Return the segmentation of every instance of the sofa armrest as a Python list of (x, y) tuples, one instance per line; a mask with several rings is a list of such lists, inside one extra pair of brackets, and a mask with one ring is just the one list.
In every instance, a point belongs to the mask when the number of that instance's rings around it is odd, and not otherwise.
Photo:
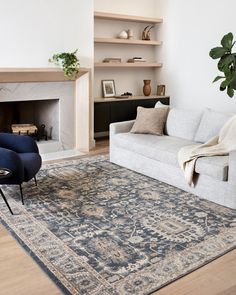
[(17, 153), (37, 153), (39, 152), (38, 149), (36, 142), (31, 137), (27, 136), (17, 135), (9, 133), (0, 133), (0, 147), (14, 151)]
[(114, 123), (110, 124), (110, 136), (113, 135), (120, 133), (125, 133), (130, 131), (135, 121), (136, 120), (131, 120), (133, 121), (127, 121)]
[(230, 184), (236, 186), (236, 150), (229, 152), (229, 167), (228, 176), (228, 180)]
[(12, 176), (8, 179), (4, 179), (1, 181), (0, 179), (0, 183), (4, 184), (6, 183), (19, 184), (23, 182), (24, 178), (24, 167), (22, 162), (20, 158), (17, 153), (11, 150), (3, 148), (0, 148), (0, 168), (6, 168), (11, 170), (12, 174)]

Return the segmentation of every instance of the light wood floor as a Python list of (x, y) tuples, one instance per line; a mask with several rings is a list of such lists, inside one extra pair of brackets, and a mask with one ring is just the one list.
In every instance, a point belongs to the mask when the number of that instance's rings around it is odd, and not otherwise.
[[(51, 280), (49, 279), (39, 267), (26, 253), (2, 226), (0, 226), (0, 295), (59, 295), (61, 293)], [(220, 258), (194, 272), (184, 277), (162, 289), (154, 293), (156, 295), (236, 295), (236, 250), (234, 250)], [(104, 153), (108, 151), (108, 141), (99, 141), (96, 148), (90, 152), (90, 155)]]

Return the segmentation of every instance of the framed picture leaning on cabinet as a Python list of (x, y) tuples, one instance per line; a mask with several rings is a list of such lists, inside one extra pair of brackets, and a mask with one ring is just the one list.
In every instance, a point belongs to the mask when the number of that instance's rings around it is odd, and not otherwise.
[(165, 85), (158, 85), (157, 88), (157, 95), (160, 96), (165, 96), (165, 92), (166, 88)]
[(115, 89), (115, 84), (114, 80), (102, 80), (102, 84), (103, 96), (105, 98), (111, 97), (115, 97), (116, 94)]

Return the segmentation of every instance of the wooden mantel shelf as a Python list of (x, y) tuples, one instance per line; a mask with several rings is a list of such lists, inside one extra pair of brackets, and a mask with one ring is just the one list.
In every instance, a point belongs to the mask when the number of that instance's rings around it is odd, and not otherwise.
[(65, 77), (61, 69), (55, 68), (0, 68), (0, 83), (14, 83), (35, 82), (55, 82), (74, 81), (76, 80), (83, 75), (89, 72), (90, 70), (91, 69), (85, 68), (80, 68), (80, 71), (76, 79), (69, 79)]

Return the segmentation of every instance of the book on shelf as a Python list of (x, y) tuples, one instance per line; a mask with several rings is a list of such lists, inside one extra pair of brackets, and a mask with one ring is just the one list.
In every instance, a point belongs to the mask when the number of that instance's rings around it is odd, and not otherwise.
[(105, 63), (121, 63), (121, 58), (106, 58), (102, 61)]
[(134, 57), (130, 59), (129, 58), (127, 62), (130, 63), (143, 62), (147, 62), (147, 60), (141, 57)]

